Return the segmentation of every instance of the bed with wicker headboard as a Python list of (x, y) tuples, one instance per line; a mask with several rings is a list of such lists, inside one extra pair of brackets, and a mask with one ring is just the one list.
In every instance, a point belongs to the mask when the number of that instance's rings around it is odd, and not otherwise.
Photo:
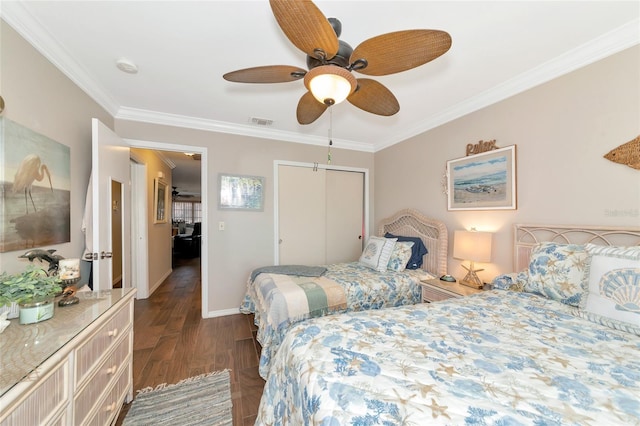
[(404, 236), (417, 237), (421, 239), (428, 250), (428, 254), (424, 256), (422, 269), (437, 276), (445, 275), (447, 271), (448, 234), (446, 225), (440, 220), (428, 217), (416, 210), (410, 209), (406, 209), (398, 212), (392, 216), (381, 221), (378, 231), (378, 236), (383, 236), (387, 233)]
[(640, 424), (640, 356), (640, 228), (542, 225), (514, 225), (514, 265), (518, 273), (506, 274), (493, 290), (433, 303), (362, 312), (349, 312), (324, 318), (311, 319), (293, 327), (282, 343), (269, 371), (255, 424), (516, 424), (520, 425), (569, 424), (599, 425)]
[[(361, 259), (343, 263), (310, 267), (295, 265), (282, 265), (259, 268), (253, 271), (247, 282), (247, 289), (240, 311), (247, 314), (255, 313), (255, 322), (258, 327), (257, 339), (262, 346), (259, 373), (265, 378), (269, 368), (270, 361), (288, 329), (294, 324), (315, 317), (350, 311), (359, 311), (414, 304), (421, 301), (420, 281), (446, 274), (448, 237), (446, 225), (437, 219), (430, 218), (415, 210), (405, 209), (388, 218), (381, 220), (377, 236), (369, 238), (362, 253), (379, 253), (386, 250), (393, 253), (388, 262), (381, 257), (375, 268)], [(401, 243), (391, 238), (383, 238), (387, 233), (415, 240)], [(378, 245), (373, 251), (371, 242), (377, 238)], [(421, 241), (425, 248), (416, 251)], [(410, 254), (412, 259), (404, 258)]]
[(612, 227), (600, 226), (566, 225), (520, 224), (514, 224), (513, 256), (514, 271), (518, 272), (528, 268), (532, 249), (536, 245), (543, 242), (554, 242), (560, 244), (591, 244), (607, 246), (631, 246), (640, 245), (640, 227)]

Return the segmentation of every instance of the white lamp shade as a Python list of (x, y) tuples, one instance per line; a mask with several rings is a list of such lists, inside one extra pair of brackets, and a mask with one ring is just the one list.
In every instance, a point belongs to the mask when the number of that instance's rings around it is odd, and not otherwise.
[(454, 238), (453, 257), (462, 260), (466, 260), (474, 262), (490, 262), (491, 258), (492, 233), (486, 232), (467, 231), (463, 230), (458, 230), (454, 232)]
[(355, 89), (357, 85), (355, 77), (348, 71), (340, 67), (327, 65), (314, 68), (307, 73), (304, 80), (306, 86), (317, 100), (322, 103), (328, 105), (338, 104), (346, 99)]

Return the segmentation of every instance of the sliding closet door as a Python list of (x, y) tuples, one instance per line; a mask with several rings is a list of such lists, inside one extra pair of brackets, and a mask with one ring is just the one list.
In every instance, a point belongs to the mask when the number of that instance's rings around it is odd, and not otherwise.
[(357, 261), (363, 249), (362, 245), (364, 217), (364, 173), (347, 171), (327, 170), (326, 179), (326, 263), (337, 263)]
[(325, 170), (306, 167), (279, 165), (278, 170), (278, 218), (279, 240), (279, 264), (291, 264), (320, 265), (325, 263), (325, 192), (326, 188), (325, 177)]
[(294, 264), (317, 265), (355, 261), (360, 256), (362, 249), (364, 214), (364, 173), (341, 170), (288, 165), (278, 165), (278, 255), (280, 264)]

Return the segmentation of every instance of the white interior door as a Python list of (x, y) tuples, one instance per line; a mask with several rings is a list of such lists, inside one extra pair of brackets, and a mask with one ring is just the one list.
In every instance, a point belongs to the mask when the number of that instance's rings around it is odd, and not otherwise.
[(325, 232), (324, 228), (325, 208), (325, 170), (294, 166), (280, 165), (278, 169), (278, 219), (279, 241), (279, 264), (288, 264), (320, 265), (325, 263)]
[[(130, 260), (131, 252), (130, 239), (131, 233), (130, 216), (130, 159), (129, 146), (112, 131), (97, 119), (92, 119), (92, 200), (93, 250), (94, 254), (93, 265), (93, 291), (111, 289), (113, 277), (111, 256), (113, 252), (112, 229), (112, 209), (120, 208), (122, 219), (120, 249), (122, 265), (122, 287), (131, 287), (131, 264)], [(120, 185), (120, 199), (112, 199), (113, 192), (112, 185)]]
[(326, 177), (326, 264), (357, 261), (362, 252), (364, 233), (364, 173), (360, 172), (333, 170), (327, 170)]

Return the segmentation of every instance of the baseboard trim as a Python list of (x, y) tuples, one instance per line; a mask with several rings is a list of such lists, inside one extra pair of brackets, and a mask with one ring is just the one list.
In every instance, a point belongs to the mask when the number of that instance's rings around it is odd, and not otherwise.
[(151, 296), (155, 291), (164, 281), (171, 274), (173, 270), (171, 267), (154, 285), (149, 288), (149, 296)]
[(240, 313), (240, 312), (239, 308), (232, 308), (234, 309), (230, 309), (213, 311), (208, 312), (206, 318), (211, 318), (230, 315), (236, 314)]

